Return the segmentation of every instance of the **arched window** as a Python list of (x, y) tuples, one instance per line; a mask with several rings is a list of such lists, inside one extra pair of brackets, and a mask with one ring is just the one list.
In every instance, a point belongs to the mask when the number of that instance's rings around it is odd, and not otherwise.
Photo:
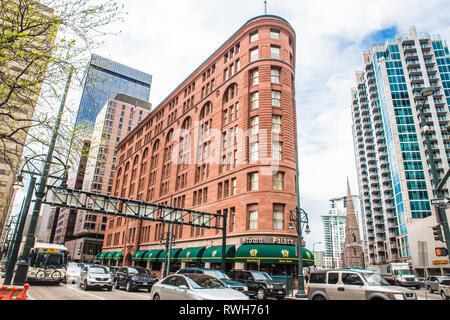
[(200, 113), (200, 120), (202, 120), (209, 116), (212, 112), (212, 104), (211, 102), (207, 102), (203, 107)]
[(225, 91), (223, 97), (223, 104), (225, 104), (229, 101), (233, 99), (238, 96), (238, 86), (236, 83), (232, 83)]
[(356, 242), (356, 237), (353, 233), (352, 238), (352, 242)]
[(191, 117), (187, 117), (183, 122), (182, 127), (182, 129), (186, 130), (190, 129), (192, 124), (192, 120)]

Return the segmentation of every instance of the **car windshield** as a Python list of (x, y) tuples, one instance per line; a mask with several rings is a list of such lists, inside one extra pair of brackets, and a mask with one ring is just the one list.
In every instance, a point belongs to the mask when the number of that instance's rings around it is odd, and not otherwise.
[(395, 270), (395, 274), (400, 275), (411, 275), (412, 277), (413, 273), (409, 270)]
[(272, 280), (272, 279), (267, 273), (263, 272), (252, 272), (252, 274), (256, 281), (257, 280)]
[(362, 275), (365, 279), (368, 282), (369, 286), (388, 286), (390, 285), (383, 277), (378, 274), (374, 273), (363, 273)]
[(221, 279), (230, 279), (226, 274), (219, 270), (204, 270), (204, 274), (205, 274)]
[(218, 279), (210, 276), (204, 275), (191, 275), (187, 276), (187, 278), (190, 283), (191, 287), (194, 289), (226, 289), (227, 287), (225, 284)]
[(143, 268), (137, 267), (132, 267), (128, 268), (128, 270), (129, 274), (149, 274), (151, 273), (147, 270)]
[(441, 281), (441, 285), (448, 285), (446, 286), (450, 285), (450, 278), (447, 278)]
[(106, 274), (107, 272), (108, 271), (104, 268), (100, 267), (93, 267), (89, 269), (89, 273), (96, 274)]
[(79, 273), (81, 272), (81, 268), (79, 267), (72, 266), (67, 268), (67, 273)]

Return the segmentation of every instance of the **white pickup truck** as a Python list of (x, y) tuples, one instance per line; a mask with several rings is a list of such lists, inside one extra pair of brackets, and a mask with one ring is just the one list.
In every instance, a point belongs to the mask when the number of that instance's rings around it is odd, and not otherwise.
[(399, 286), (408, 287), (414, 287), (417, 289), (421, 288), (419, 282), (417, 278), (411, 270), (408, 263), (387, 263), (389, 264), (371, 265), (369, 268), (380, 275), (387, 280), (390, 284)]

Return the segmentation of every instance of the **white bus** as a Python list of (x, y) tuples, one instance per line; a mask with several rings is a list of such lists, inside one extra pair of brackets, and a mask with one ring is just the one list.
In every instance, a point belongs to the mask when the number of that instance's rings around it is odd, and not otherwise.
[(27, 277), (27, 282), (50, 282), (58, 284), (64, 281), (66, 274), (68, 251), (66, 247), (62, 245), (42, 243), (36, 243), (30, 254), (30, 262)]

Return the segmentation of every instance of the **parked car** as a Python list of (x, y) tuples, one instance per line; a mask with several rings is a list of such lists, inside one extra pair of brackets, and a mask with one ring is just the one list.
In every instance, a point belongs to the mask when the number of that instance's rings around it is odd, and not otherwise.
[(431, 276), (427, 278), (426, 283), (426, 288), (430, 293), (434, 293), (436, 291), (440, 292), (439, 291), (439, 286), (442, 281), (450, 279), (450, 277), (444, 276)]
[(110, 272), (113, 278), (113, 281), (115, 284), (116, 276), (117, 271), (119, 271), (121, 267), (114, 266), (110, 266)]
[(153, 300), (235, 300), (249, 300), (248, 296), (236, 290), (230, 288), (220, 280), (212, 276), (204, 274), (175, 274), (167, 277), (158, 282), (152, 287), (151, 296)]
[(79, 281), (81, 272), (81, 267), (76, 264), (69, 264), (66, 270), (66, 275), (64, 281), (64, 283), (70, 283), (75, 284)]
[(426, 278), (422, 277), (417, 277), (417, 279), (419, 283), (420, 288), (425, 288), (426, 284)]
[(181, 269), (176, 272), (178, 274), (204, 274), (212, 276), (217, 278), (231, 288), (248, 295), (248, 286), (244, 283), (232, 280), (229, 276), (222, 271), (221, 270), (202, 268), (183, 268), (185, 269)]
[(134, 291), (140, 289), (146, 289), (150, 292), (152, 287), (157, 281), (155, 275), (150, 271), (146, 269), (139, 267), (133, 267), (127, 266), (121, 268), (116, 272), (115, 277), (115, 288), (118, 289), (123, 286), (125, 286), (127, 291)]
[(417, 295), (410, 289), (402, 287), (392, 286), (380, 275), (372, 271), (361, 269), (339, 269), (335, 270), (323, 270), (311, 272), (310, 279), (307, 292), (309, 300), (417, 300)]
[(450, 278), (446, 279), (444, 279), (439, 285), (439, 292), (443, 300), (450, 300)]
[(275, 282), (266, 272), (259, 271), (245, 270), (233, 270), (228, 274), (231, 279), (237, 281), (244, 283), (248, 286), (248, 291), (250, 296), (255, 296), (259, 300), (263, 300), (269, 297), (274, 297), (280, 300), (284, 299), (287, 294), (286, 285)]
[(82, 270), (80, 274), (79, 287), (87, 291), (91, 288), (105, 288), (111, 291), (113, 287), (112, 277), (109, 271), (109, 269), (103, 266), (85, 266)]

